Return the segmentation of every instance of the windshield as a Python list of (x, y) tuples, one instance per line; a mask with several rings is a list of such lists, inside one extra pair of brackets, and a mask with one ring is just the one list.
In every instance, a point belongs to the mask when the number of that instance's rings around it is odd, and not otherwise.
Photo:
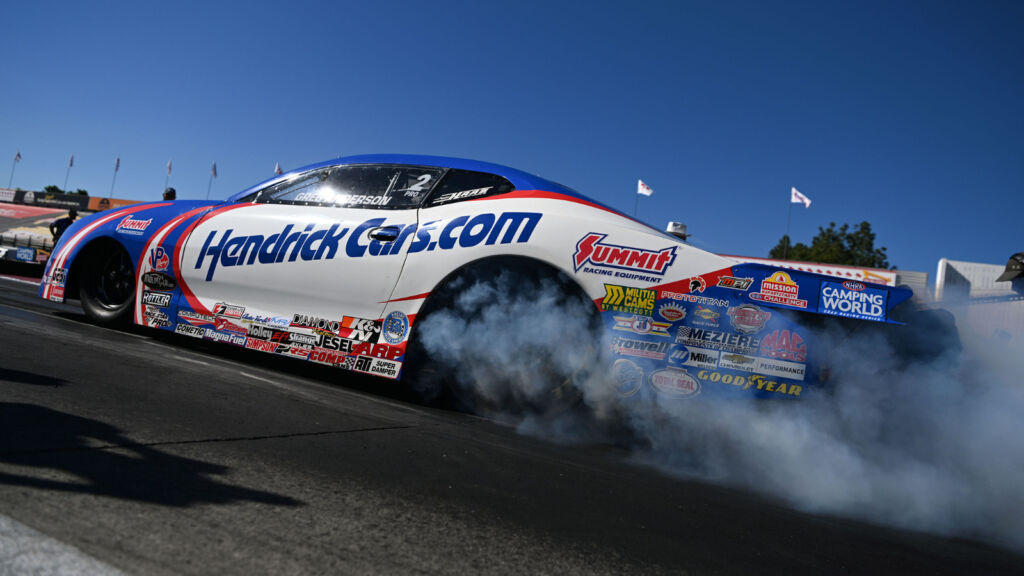
[(240, 202), (272, 203), (358, 208), (405, 209), (416, 208), (439, 181), (444, 172), (442, 168), (396, 165), (349, 165), (324, 168), (302, 173), (239, 199)]

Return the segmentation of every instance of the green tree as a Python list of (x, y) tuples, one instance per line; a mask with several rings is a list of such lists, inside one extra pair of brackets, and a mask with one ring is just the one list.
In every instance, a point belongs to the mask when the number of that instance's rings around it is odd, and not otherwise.
[(886, 269), (890, 268), (885, 247), (874, 248), (876, 235), (872, 232), (870, 223), (863, 221), (852, 231), (847, 223), (836, 229), (836, 222), (830, 222), (828, 228), (819, 227), (819, 232), (812, 240), (810, 246), (802, 243), (792, 244), (788, 235), (784, 235), (770, 253), (770, 258), (810, 262)]
[(43, 188), (43, 192), (50, 194), (74, 194), (79, 195), (88, 196), (88, 192), (83, 189), (78, 189), (75, 191), (67, 191), (63, 190), (55, 185), (49, 185)]

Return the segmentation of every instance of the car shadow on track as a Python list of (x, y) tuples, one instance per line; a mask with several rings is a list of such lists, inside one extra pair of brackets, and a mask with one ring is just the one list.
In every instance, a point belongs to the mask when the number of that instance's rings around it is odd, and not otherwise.
[(182, 507), (204, 503), (220, 504), (239, 501), (248, 501), (281, 506), (297, 506), (305, 504), (290, 497), (228, 484), (215, 477), (229, 472), (228, 467), (170, 454), (154, 446), (132, 442), (118, 428), (103, 422), (31, 404), (0, 402), (0, 484), (107, 496), (174, 507)]
[(66, 380), (49, 376), (0, 367), (0, 381), (14, 382), (18, 383), (43, 386), (59, 387), (68, 384)]

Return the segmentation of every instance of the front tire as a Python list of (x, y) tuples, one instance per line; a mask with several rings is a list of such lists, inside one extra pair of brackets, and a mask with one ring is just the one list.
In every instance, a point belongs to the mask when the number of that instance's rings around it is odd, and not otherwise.
[(131, 258), (122, 245), (116, 244), (106, 249), (89, 251), (81, 268), (82, 274), (79, 283), (79, 292), (81, 304), (87, 317), (96, 323), (110, 325), (126, 325), (130, 323), (136, 294), (135, 271)]

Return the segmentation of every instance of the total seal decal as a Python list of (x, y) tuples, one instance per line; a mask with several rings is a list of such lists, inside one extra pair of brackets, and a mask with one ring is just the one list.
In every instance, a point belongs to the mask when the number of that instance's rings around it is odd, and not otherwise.
[(799, 308), (807, 308), (807, 301), (798, 298), (799, 290), (799, 285), (792, 279), (788, 273), (781, 271), (776, 271), (770, 276), (762, 280), (759, 292), (752, 293), (748, 296), (754, 300), (773, 304), (777, 304)]
[[(574, 270), (623, 278), (655, 282), (661, 282), (659, 276), (663, 276), (668, 268), (675, 261), (677, 247), (670, 247), (658, 250), (654, 250), (603, 243), (606, 234), (590, 233), (579, 240), (572, 260)], [(640, 273), (617, 272), (616, 270), (630, 271)]]
[(652, 387), (661, 395), (672, 398), (687, 398), (695, 396), (700, 393), (701, 389), (699, 382), (688, 373), (685, 369), (669, 367), (655, 372), (650, 375), (650, 382)]
[(841, 283), (826, 281), (822, 281), (818, 312), (829, 315), (866, 320), (884, 321), (886, 307), (887, 291), (870, 287), (863, 283), (849, 280)]
[(438, 221), (418, 225), (414, 223), (403, 226), (395, 241), (388, 243), (373, 241), (363, 244), (366, 231), (386, 225), (386, 218), (376, 218), (365, 221), (351, 230), (336, 224), (326, 227), (315, 224), (287, 224), (278, 232), (265, 236), (258, 234), (234, 237), (234, 229), (212, 230), (207, 234), (194, 266), (197, 271), (206, 267), (205, 281), (212, 281), (218, 267), (227, 267), (278, 264), (283, 262), (331, 260), (344, 250), (344, 255), (350, 258), (399, 254), (408, 238), (416, 235), (408, 249), (409, 254), (423, 251), (450, 250), (458, 247), (469, 248), (481, 245), (527, 243), (543, 215), (530, 212), (505, 212), (497, 215), (489, 213), (452, 218), (436, 236)]

